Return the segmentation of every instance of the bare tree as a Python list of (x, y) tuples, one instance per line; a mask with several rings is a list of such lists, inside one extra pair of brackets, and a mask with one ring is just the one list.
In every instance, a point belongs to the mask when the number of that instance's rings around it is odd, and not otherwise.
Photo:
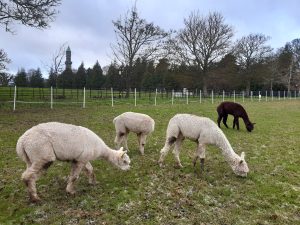
[(156, 26), (152, 23), (148, 23), (145, 19), (140, 18), (135, 7), (133, 7), (125, 16), (124, 18), (121, 18), (113, 22), (115, 34), (117, 39), (116, 44), (111, 45), (112, 50), (115, 57), (121, 64), (125, 65), (126, 71), (125, 75), (127, 94), (128, 96), (130, 85), (130, 77), (132, 76), (133, 66), (137, 58), (148, 59), (154, 56), (161, 48), (163, 40), (168, 34), (161, 29), (160, 27)]
[[(53, 20), (57, 12), (54, 8), (60, 5), (61, 0), (4, 0), (0, 0), (0, 26), (3, 26), (7, 32), (14, 33), (11, 27), (15, 22), (19, 22), (24, 25), (32, 27), (40, 28), (44, 28), (48, 27), (49, 22)], [(11, 61), (7, 58), (7, 54), (3, 51), (5, 50), (0, 49), (0, 71), (6, 68), (5, 64), (9, 63)]]
[(8, 57), (6, 53), (3, 49), (0, 49), (0, 86), (7, 86), (10, 81), (11, 81), (13, 76), (12, 75), (5, 72), (6, 68), (6, 64), (10, 63), (11, 60)]
[(27, 1), (21, 0), (0, 0), (0, 25), (5, 27), (5, 30), (9, 32), (13, 32), (11, 27), (15, 22), (19, 22), (27, 26), (39, 28), (44, 28), (48, 27), (49, 22), (53, 20), (58, 11), (54, 8), (61, 4), (61, 0), (25, 0)]
[(64, 65), (63, 60), (65, 58), (67, 46), (67, 43), (64, 43), (59, 46), (59, 47), (53, 54), (52, 56), (50, 65), (46, 65), (46, 66), (49, 70), (49, 74), (53, 76), (53, 78), (55, 81), (56, 87), (58, 87), (58, 75), (62, 73), (64, 69)]
[(6, 69), (6, 64), (10, 63), (11, 61), (8, 57), (6, 53), (3, 49), (0, 49), (0, 73), (1, 71)]
[(271, 54), (272, 50), (271, 46), (266, 45), (266, 43), (270, 38), (262, 34), (250, 34), (247, 36), (245, 36), (239, 39), (235, 44), (234, 49), (234, 53), (237, 59), (237, 64), (241, 67), (243, 71), (244, 79), (246, 82), (246, 91), (248, 95), (250, 91), (251, 81), (255, 75), (252, 70), (254, 65), (261, 63)]
[(293, 78), (295, 89), (298, 89), (296, 90), (300, 91), (300, 38), (298, 38), (291, 41), (291, 48), (293, 55), (293, 64), (291, 68), (292, 68), (293, 74)]
[(203, 84), (203, 90), (206, 95), (207, 91), (207, 81), (208, 71), (211, 65), (216, 61), (221, 59), (228, 51), (233, 33), (233, 28), (225, 23), (222, 15), (216, 12), (212, 13), (205, 17), (203, 17), (197, 12), (192, 12), (188, 19), (184, 19), (184, 23), (185, 27), (181, 30), (178, 31), (176, 37), (170, 40), (169, 42), (172, 55), (176, 57), (179, 62), (183, 62), (195, 68), (199, 74), (202, 74)]
[(292, 88), (297, 89), (297, 88), (300, 83), (300, 76), (299, 78), (300, 72), (300, 47), (300, 43), (299, 41), (297, 45), (297, 40), (300, 40), (300, 39), (296, 39), (291, 42), (286, 43), (284, 47), (280, 48), (278, 51), (278, 57), (277, 62), (278, 72), (280, 76), (281, 82), (287, 87), (287, 91), (289, 95), (291, 94), (291, 90)]

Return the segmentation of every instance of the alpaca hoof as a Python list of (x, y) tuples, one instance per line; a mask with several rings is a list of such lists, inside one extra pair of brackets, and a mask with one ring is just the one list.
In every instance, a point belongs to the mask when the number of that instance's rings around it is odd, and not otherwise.
[(90, 184), (88, 185), (94, 186), (98, 184), (99, 183), (95, 180), (87, 182)]
[(75, 190), (66, 190), (69, 195), (73, 196), (77, 193), (76, 192)]
[(164, 168), (165, 167), (163, 163), (162, 162), (158, 162), (158, 164), (160, 168)]
[(35, 203), (37, 203), (41, 201), (41, 199), (37, 196), (30, 196), (30, 202)]
[(69, 195), (74, 196), (75, 196), (76, 192), (77, 191), (70, 191), (72, 192), (67, 192)]
[(175, 169), (180, 169), (184, 167), (180, 164), (182, 163), (176, 163), (174, 166)]

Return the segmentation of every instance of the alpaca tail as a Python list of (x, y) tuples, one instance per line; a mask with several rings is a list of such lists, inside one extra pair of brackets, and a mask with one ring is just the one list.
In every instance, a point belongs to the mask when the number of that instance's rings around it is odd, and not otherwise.
[(113, 120), (113, 124), (115, 124), (117, 119), (118, 119), (119, 116), (115, 117)]
[(31, 164), (31, 162), (28, 156), (25, 151), (25, 149), (23, 143), (23, 139), (24, 138), (20, 137), (17, 143), (16, 148), (17, 155), (27, 164)]

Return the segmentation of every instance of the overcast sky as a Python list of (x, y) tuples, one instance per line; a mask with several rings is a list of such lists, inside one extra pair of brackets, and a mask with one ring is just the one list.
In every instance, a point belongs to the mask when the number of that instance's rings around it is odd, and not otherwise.
[[(21, 68), (29, 69), (40, 67), (44, 74), (44, 77), (48, 77), (46, 65), (51, 64), (51, 57), (61, 44), (67, 42), (71, 49), (72, 53), (72, 67), (77, 69), (81, 62), (84, 62), (86, 68), (94, 66), (97, 59), (102, 67), (108, 65), (112, 60), (110, 44), (115, 42), (115, 36), (113, 28), (112, 21), (117, 19), (124, 15), (134, 4), (135, 0), (62, 0), (62, 5), (58, 8), (59, 12), (55, 20), (47, 30), (39, 30), (19, 25), (14, 26), (16, 33), (15, 35), (5, 32), (4, 28), (0, 26), (0, 48), (4, 48), (12, 62), (8, 65), (10, 72), (15, 73)], [(221, 13), (224, 17), (226, 23), (234, 27), (235, 34), (234, 39), (253, 33), (262, 33), (272, 38), (268, 43), (275, 49), (284, 46), (284, 44), (296, 38), (300, 38), (300, 0), (243, 0), (137, 0), (137, 7), (140, 17), (161, 27), (166, 30), (183, 28), (183, 20), (188, 17), (192, 11), (198, 11), (204, 15), (216, 11)]]

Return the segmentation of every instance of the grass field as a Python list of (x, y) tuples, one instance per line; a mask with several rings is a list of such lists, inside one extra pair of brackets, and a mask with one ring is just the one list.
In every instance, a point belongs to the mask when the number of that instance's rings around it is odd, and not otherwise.
[[(184, 169), (175, 169), (173, 156), (171, 153), (167, 156), (165, 168), (161, 169), (157, 164), (159, 152), (163, 145), (168, 120), (177, 113), (189, 113), (209, 117), (215, 121), (217, 117), (216, 110), (217, 103), (198, 103), (186, 104), (142, 105), (135, 106), (123, 104), (114, 106), (90, 104), (84, 109), (77, 106), (56, 107), (52, 110), (43, 105), (29, 107), (22, 105), (18, 106), (16, 111), (12, 112), (11, 108), (0, 104), (0, 224), (186, 224), (292, 224), (300, 224), (300, 100), (294, 100), (268, 102), (247, 102), (243, 104), (247, 110), (251, 121), (257, 123), (253, 133), (246, 132), (244, 125), (240, 120), (241, 131), (221, 127), (237, 154), (245, 151), (250, 172), (247, 178), (240, 178), (235, 175), (216, 147), (209, 146), (206, 153), (205, 173), (200, 173), (199, 163), (196, 169), (192, 164), (192, 159), (196, 146), (193, 142), (186, 140), (182, 147), (181, 158)], [(132, 163), (131, 171), (121, 171), (102, 160), (92, 162), (98, 182), (95, 186), (88, 185), (87, 178), (83, 173), (76, 185), (77, 192), (76, 196), (68, 196), (65, 191), (67, 177), (70, 170), (70, 164), (56, 161), (40, 179), (37, 184), (38, 192), (43, 201), (37, 205), (29, 203), (25, 185), (21, 182), (20, 177), (26, 166), (16, 155), (15, 148), (18, 137), (31, 127), (41, 122), (56, 121), (85, 126), (97, 133), (109, 146), (113, 146), (114, 130), (112, 119), (117, 115), (126, 111), (135, 111), (149, 114), (156, 122), (156, 129), (148, 139), (145, 150), (145, 157), (138, 153), (136, 135), (130, 134), (129, 139), (130, 156)], [(232, 116), (227, 123), (232, 125)]]

